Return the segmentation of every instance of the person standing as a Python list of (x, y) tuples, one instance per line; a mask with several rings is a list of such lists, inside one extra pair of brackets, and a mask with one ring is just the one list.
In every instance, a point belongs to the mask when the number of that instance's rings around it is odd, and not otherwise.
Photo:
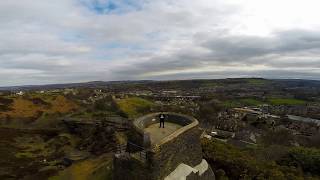
[(163, 129), (164, 127), (165, 115), (162, 113), (160, 113), (159, 116), (160, 124), (159, 128), (161, 128), (161, 124)]

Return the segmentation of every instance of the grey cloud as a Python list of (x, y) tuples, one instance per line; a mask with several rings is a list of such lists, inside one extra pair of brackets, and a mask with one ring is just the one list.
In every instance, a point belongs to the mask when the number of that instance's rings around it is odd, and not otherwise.
[[(231, 5), (222, 0), (213, 1), (209, 0), (181, 0), (173, 1), (167, 0), (139, 1), (140, 5), (138, 9), (132, 9), (124, 7), (126, 13), (97, 13), (82, 4), (77, 0), (56, 0), (51, 2), (43, 0), (26, 0), (22, 1), (10, 0), (2, 0), (0, 6), (0, 86), (15, 84), (31, 84), (99, 80), (154, 79), (187, 78), (219, 78), (233, 76), (256, 76), (271, 77), (276, 75), (280, 77), (297, 77), (314, 78), (319, 77), (320, 31), (312, 31), (307, 29), (293, 29), (278, 31), (267, 37), (243, 35), (238, 33), (231, 34), (231, 29), (242, 22), (234, 22), (234, 18), (241, 14), (241, 7), (237, 5)], [(260, 66), (264, 66), (259, 70), (237, 70), (241, 67)], [(93, 0), (82, 0), (89, 4)], [(104, 2), (109, 0), (100, 0)]]
[(297, 30), (287, 31), (275, 32), (272, 37), (244, 36), (234, 36), (216, 37), (210, 38), (201, 43), (202, 46), (212, 50), (212, 56), (222, 57), (224, 62), (226, 59), (231, 61), (241, 59), (245, 60), (249, 58), (257, 56), (261, 56), (269, 54), (284, 54), (293, 52), (311, 50), (320, 48), (320, 32), (307, 31)]
[(153, 76), (152, 79), (161, 80), (182, 79), (212, 79), (233, 78), (241, 78), (260, 77), (272, 79), (291, 79), (289, 78), (296, 79), (296, 78), (303, 79), (307, 79), (320, 80), (320, 73), (304, 72), (293, 71), (287, 70), (270, 70), (266, 71), (231, 71), (211, 72), (199, 73), (183, 73), (171, 75), (163, 76)]
[[(320, 32), (312, 32), (296, 30), (294, 31), (290, 31), (276, 32), (272, 37), (237, 36), (211, 37), (210, 33), (206, 39), (204, 35), (201, 37), (206, 40), (198, 39), (194, 39), (193, 46), (190, 48), (184, 49), (182, 48), (166, 56), (158, 56), (152, 57), (147, 61), (134, 63), (133, 67), (127, 67), (126, 70), (116, 70), (116, 73), (131, 75), (143, 74), (147, 72), (159, 72), (163, 71), (204, 68), (207, 66), (229, 66), (264, 65), (273, 68), (280, 68), (278, 69), (289, 67), (310, 69), (311, 68), (320, 68), (320, 41), (317, 40), (320, 38)], [(209, 51), (195, 51), (192, 49), (202, 49), (204, 48)], [(303, 73), (296, 73), (296, 77), (300, 77)], [(247, 72), (243, 72), (245, 75)], [(267, 75), (266, 71), (264, 74)], [(286, 74), (284, 69), (284, 74)]]

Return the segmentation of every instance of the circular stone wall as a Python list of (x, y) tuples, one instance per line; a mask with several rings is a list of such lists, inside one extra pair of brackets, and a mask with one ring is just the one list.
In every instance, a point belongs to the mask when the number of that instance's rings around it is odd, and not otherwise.
[(135, 133), (135, 135), (130, 138), (129, 136), (129, 141), (133, 142), (141, 146), (146, 147), (144, 148), (150, 147), (150, 135), (144, 131), (144, 129), (153, 124), (159, 123), (159, 116), (161, 113), (165, 115), (166, 116), (165, 123), (168, 122), (177, 124), (182, 126), (182, 127), (178, 129), (168, 136), (162, 139), (157, 145), (160, 145), (169, 141), (173, 138), (178, 136), (182, 134), (192, 128), (198, 125), (198, 121), (194, 118), (190, 116), (185, 115), (171, 112), (159, 112), (157, 113), (152, 113), (138, 118), (133, 121), (133, 125)]
[[(143, 129), (147, 127), (152, 124), (157, 123), (159, 122), (159, 118), (158, 118), (160, 114), (164, 114), (166, 117), (166, 121), (169, 122), (175, 123), (180, 125), (185, 126), (192, 123), (193, 122), (198, 121), (194, 118), (186, 115), (170, 112), (157, 112), (159, 113), (154, 113), (143, 116), (138, 118), (139, 119), (134, 120), (134, 126), (135, 126), (140, 129)], [(152, 121), (155, 119), (157, 121)]]

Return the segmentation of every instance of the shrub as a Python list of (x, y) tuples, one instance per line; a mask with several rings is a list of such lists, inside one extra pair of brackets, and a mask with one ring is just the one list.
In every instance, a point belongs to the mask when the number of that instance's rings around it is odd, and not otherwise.
[(0, 104), (7, 105), (9, 105), (13, 103), (13, 100), (8, 98), (0, 97)]
[(231, 145), (216, 140), (212, 141), (205, 139), (202, 140), (202, 145), (204, 156), (208, 161), (214, 169), (216, 174), (223, 177), (224, 176), (222, 170), (226, 173), (224, 174), (231, 179), (287, 179), (288, 176), (292, 177), (289, 179), (298, 179), (303, 177), (302, 175), (296, 167), (284, 166), (283, 167), (279, 165), (274, 161), (267, 160), (265, 161), (256, 159), (256, 157), (250, 152), (239, 149)]
[(122, 99), (117, 102), (117, 104), (120, 110), (125, 113), (131, 118), (133, 118), (137, 117), (142, 114), (150, 112), (152, 107), (154, 106), (154, 103), (145, 99), (140, 98), (136, 97), (129, 97), (131, 98)]
[(291, 143), (294, 139), (294, 137), (290, 131), (283, 129), (279, 129), (281, 130), (274, 131), (270, 131), (266, 133), (266, 134), (261, 137), (262, 143), (267, 146), (274, 145), (283, 145), (287, 146), (291, 145)]
[(320, 176), (320, 150), (315, 148), (314, 148), (294, 147), (296, 148), (291, 148), (286, 156), (282, 158), (279, 162), (280, 164), (288, 166), (293, 166), (298, 168), (302, 168), (304, 172), (307, 172), (316, 175)]

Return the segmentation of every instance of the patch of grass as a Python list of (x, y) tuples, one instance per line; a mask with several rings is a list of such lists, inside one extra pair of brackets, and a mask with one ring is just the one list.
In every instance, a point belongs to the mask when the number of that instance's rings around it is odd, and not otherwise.
[(46, 144), (43, 140), (43, 139), (37, 136), (33, 137), (19, 137), (15, 139), (16, 143), (14, 144), (22, 150), (20, 152), (15, 153), (16, 158), (31, 158), (44, 157), (48, 156), (53, 153), (54, 150), (47, 147), (46, 148)]
[(15, 157), (18, 158), (34, 158), (37, 156), (33, 153), (27, 152), (19, 152), (15, 154)]
[(268, 80), (264, 79), (248, 79), (247, 82), (252, 85), (264, 85), (269, 82)]
[(266, 103), (252, 98), (247, 98), (245, 99), (241, 99), (241, 102), (247, 105), (248, 105), (256, 106), (261, 105)]
[[(46, 165), (42, 160), (45, 158), (48, 160), (50, 159), (46, 157), (43, 157), (44, 153), (42, 151), (44, 146), (43, 145), (44, 142), (41, 139), (41, 135), (32, 133), (31, 132), (18, 130), (11, 128), (0, 128), (0, 165), (0, 179), (6, 179), (9, 177), (14, 177), (11, 179), (47, 179), (48, 175), (44, 172), (40, 172), (38, 171)], [(47, 148), (46, 152), (55, 151), (51, 148)], [(5, 176), (9, 174), (11, 176)]]
[(232, 108), (241, 106), (241, 103), (237, 101), (232, 100), (228, 100), (223, 102), (223, 106), (227, 108)]
[(133, 118), (137, 117), (144, 113), (149, 112), (150, 110), (154, 105), (154, 103), (145, 99), (140, 98), (136, 97), (129, 97), (131, 98), (127, 98), (119, 100), (117, 102), (118, 105), (121, 110), (129, 116), (127, 117)]
[(90, 159), (79, 162), (76, 163), (64, 170), (58, 173), (58, 175), (49, 178), (49, 180), (89, 180), (93, 179), (98, 180), (110, 180), (112, 177), (112, 158), (110, 155), (106, 155), (94, 159)]
[(292, 98), (269, 98), (268, 101), (273, 105), (305, 105), (306, 103), (306, 101)]
[(231, 108), (238, 107), (246, 105), (247, 106), (256, 106), (264, 104), (265, 104), (267, 103), (253, 98), (245, 98), (243, 99), (235, 99), (223, 101), (223, 106), (227, 108)]
[(203, 87), (215, 87), (219, 85), (215, 82), (205, 82), (200, 85)]

